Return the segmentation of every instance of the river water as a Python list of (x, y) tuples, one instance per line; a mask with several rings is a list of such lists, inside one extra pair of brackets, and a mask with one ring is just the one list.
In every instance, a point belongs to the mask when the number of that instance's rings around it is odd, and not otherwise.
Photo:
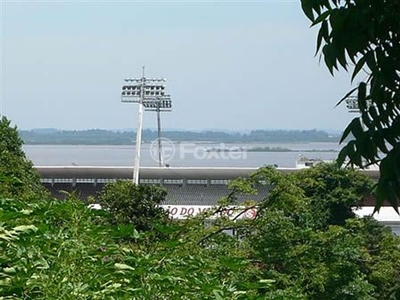
[[(276, 164), (280, 167), (295, 167), (296, 160), (302, 155), (311, 158), (327, 160), (336, 159), (340, 146), (336, 143), (309, 143), (287, 144), (234, 144), (212, 143), (172, 143), (165, 140), (163, 147), (164, 164), (168, 163), (172, 167), (257, 167)], [(28, 157), (37, 166), (69, 166), (73, 165), (82, 166), (133, 166), (135, 151), (135, 146), (95, 145), (24, 145), (23, 149)], [(156, 144), (142, 144), (140, 165), (146, 167), (158, 167), (158, 149)], [(293, 150), (290, 152), (255, 152), (247, 150), (255, 147), (267, 147), (274, 148), (279, 147)], [(225, 151), (214, 151), (221, 148)]]

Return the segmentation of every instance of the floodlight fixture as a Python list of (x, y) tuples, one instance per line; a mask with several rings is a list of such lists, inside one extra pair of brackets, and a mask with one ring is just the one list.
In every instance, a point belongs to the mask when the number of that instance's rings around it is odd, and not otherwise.
[(142, 96), (143, 91), (143, 100), (152, 100), (154, 101), (161, 97), (165, 96), (165, 84), (160, 84), (155, 82), (155, 79), (145, 79), (145, 83), (134, 81), (135, 82), (130, 82), (126, 84), (122, 87), (121, 98), (121, 102), (128, 102), (139, 103)]
[(358, 103), (358, 100), (356, 96), (350, 96), (346, 98), (345, 103), (346, 101), (346, 106), (349, 112), (352, 113), (359, 113), (360, 111)]
[[(350, 96), (346, 98), (345, 103), (346, 101), (346, 106), (349, 112), (352, 113), (360, 113), (360, 109), (359, 107), (358, 100), (357, 96)], [(369, 99), (370, 100), (366, 100), (366, 108), (368, 108), (372, 105), (372, 101)]]
[(133, 182), (138, 185), (139, 181), (140, 154), (141, 146), (141, 139), (143, 123), (143, 111), (144, 107), (151, 109), (153, 106), (158, 115), (158, 135), (159, 139), (158, 144), (160, 166), (162, 166), (161, 143), (161, 137), (160, 112), (168, 109), (172, 107), (171, 103), (170, 96), (165, 94), (165, 86), (166, 78), (145, 78), (144, 67), (143, 66), (142, 78), (130, 78), (124, 79), (125, 83), (122, 87), (121, 96), (121, 102), (128, 103), (139, 103), (138, 118), (138, 123), (136, 136), (135, 156), (133, 174)]
[(169, 95), (161, 97), (160, 97), (155, 100), (144, 100), (143, 104), (144, 104), (145, 111), (155, 111), (159, 110), (162, 112), (167, 111), (171, 111), (172, 109), (172, 102)]

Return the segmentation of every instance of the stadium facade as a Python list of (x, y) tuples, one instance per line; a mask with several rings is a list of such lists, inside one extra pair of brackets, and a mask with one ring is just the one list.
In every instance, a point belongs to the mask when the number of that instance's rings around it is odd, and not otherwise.
[[(216, 167), (212, 168), (186, 167), (176, 168), (142, 167), (139, 172), (140, 184), (153, 184), (162, 186), (169, 192), (163, 205), (172, 209), (180, 216), (185, 212), (200, 211), (202, 207), (216, 206), (218, 200), (229, 195), (228, 182), (239, 177), (247, 178), (258, 168), (226, 168)], [(65, 166), (37, 166), (43, 185), (50, 190), (55, 197), (60, 198), (67, 197), (63, 191), (69, 192), (76, 191), (77, 195), (84, 201), (89, 196), (93, 196), (100, 191), (106, 183), (115, 181), (119, 179), (132, 179), (133, 167)], [(384, 207), (375, 216), (379, 221), (388, 225), (398, 234), (400, 234), (400, 218), (391, 207)], [(254, 195), (243, 194), (238, 196), (237, 201), (238, 205), (246, 201), (260, 201), (268, 195), (269, 187), (268, 185), (258, 187), (258, 193)], [(363, 208), (356, 213), (360, 215), (370, 214), (373, 210), (373, 199), (366, 199)], [(359, 170), (374, 180), (379, 180), (379, 170)], [(276, 168), (282, 172), (287, 173), (300, 171), (295, 168)]]

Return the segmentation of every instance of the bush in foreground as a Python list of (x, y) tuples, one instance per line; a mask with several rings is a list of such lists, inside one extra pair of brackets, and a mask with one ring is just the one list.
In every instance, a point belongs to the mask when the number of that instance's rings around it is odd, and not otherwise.
[[(245, 253), (238, 248), (236, 240), (221, 233), (215, 240), (212, 248), (198, 244), (200, 237), (204, 235), (204, 228), (201, 222), (191, 221), (191, 228), (172, 226), (159, 228), (167, 238), (149, 243), (145, 233), (140, 234), (131, 225), (101, 226), (97, 220), (104, 217), (104, 212), (88, 209), (80, 200), (70, 199), (66, 201), (42, 200), (36, 203), (9, 199), (0, 199), (0, 299), (172, 299), (255, 299), (258, 287), (267, 287), (270, 283), (253, 276), (251, 282), (248, 275), (252, 265), (246, 258)], [(121, 242), (121, 237), (129, 237), (131, 242)]]
[(132, 181), (124, 180), (118, 180), (118, 181), (106, 184), (102, 191), (98, 195), (96, 202), (100, 204), (102, 208), (110, 213), (110, 223), (115, 225), (118, 224), (130, 224), (135, 226), (136, 230), (141, 232), (153, 230), (156, 224), (165, 224), (169, 220), (167, 212), (159, 206), (165, 199), (167, 194), (166, 190), (160, 187), (149, 185), (135, 185)]

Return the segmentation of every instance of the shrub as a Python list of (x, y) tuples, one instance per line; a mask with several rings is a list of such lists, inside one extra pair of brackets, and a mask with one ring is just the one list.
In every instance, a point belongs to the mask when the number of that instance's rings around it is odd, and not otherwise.
[(162, 188), (156, 186), (146, 185), (135, 185), (130, 181), (120, 180), (115, 182), (107, 184), (98, 196), (98, 202), (102, 208), (110, 212), (110, 222), (113, 224), (121, 224), (125, 225), (129, 224), (133, 224), (138, 231), (148, 231), (154, 229), (155, 224), (160, 223), (165, 223), (168, 219), (168, 215), (166, 211), (159, 206), (165, 199), (167, 192)]

